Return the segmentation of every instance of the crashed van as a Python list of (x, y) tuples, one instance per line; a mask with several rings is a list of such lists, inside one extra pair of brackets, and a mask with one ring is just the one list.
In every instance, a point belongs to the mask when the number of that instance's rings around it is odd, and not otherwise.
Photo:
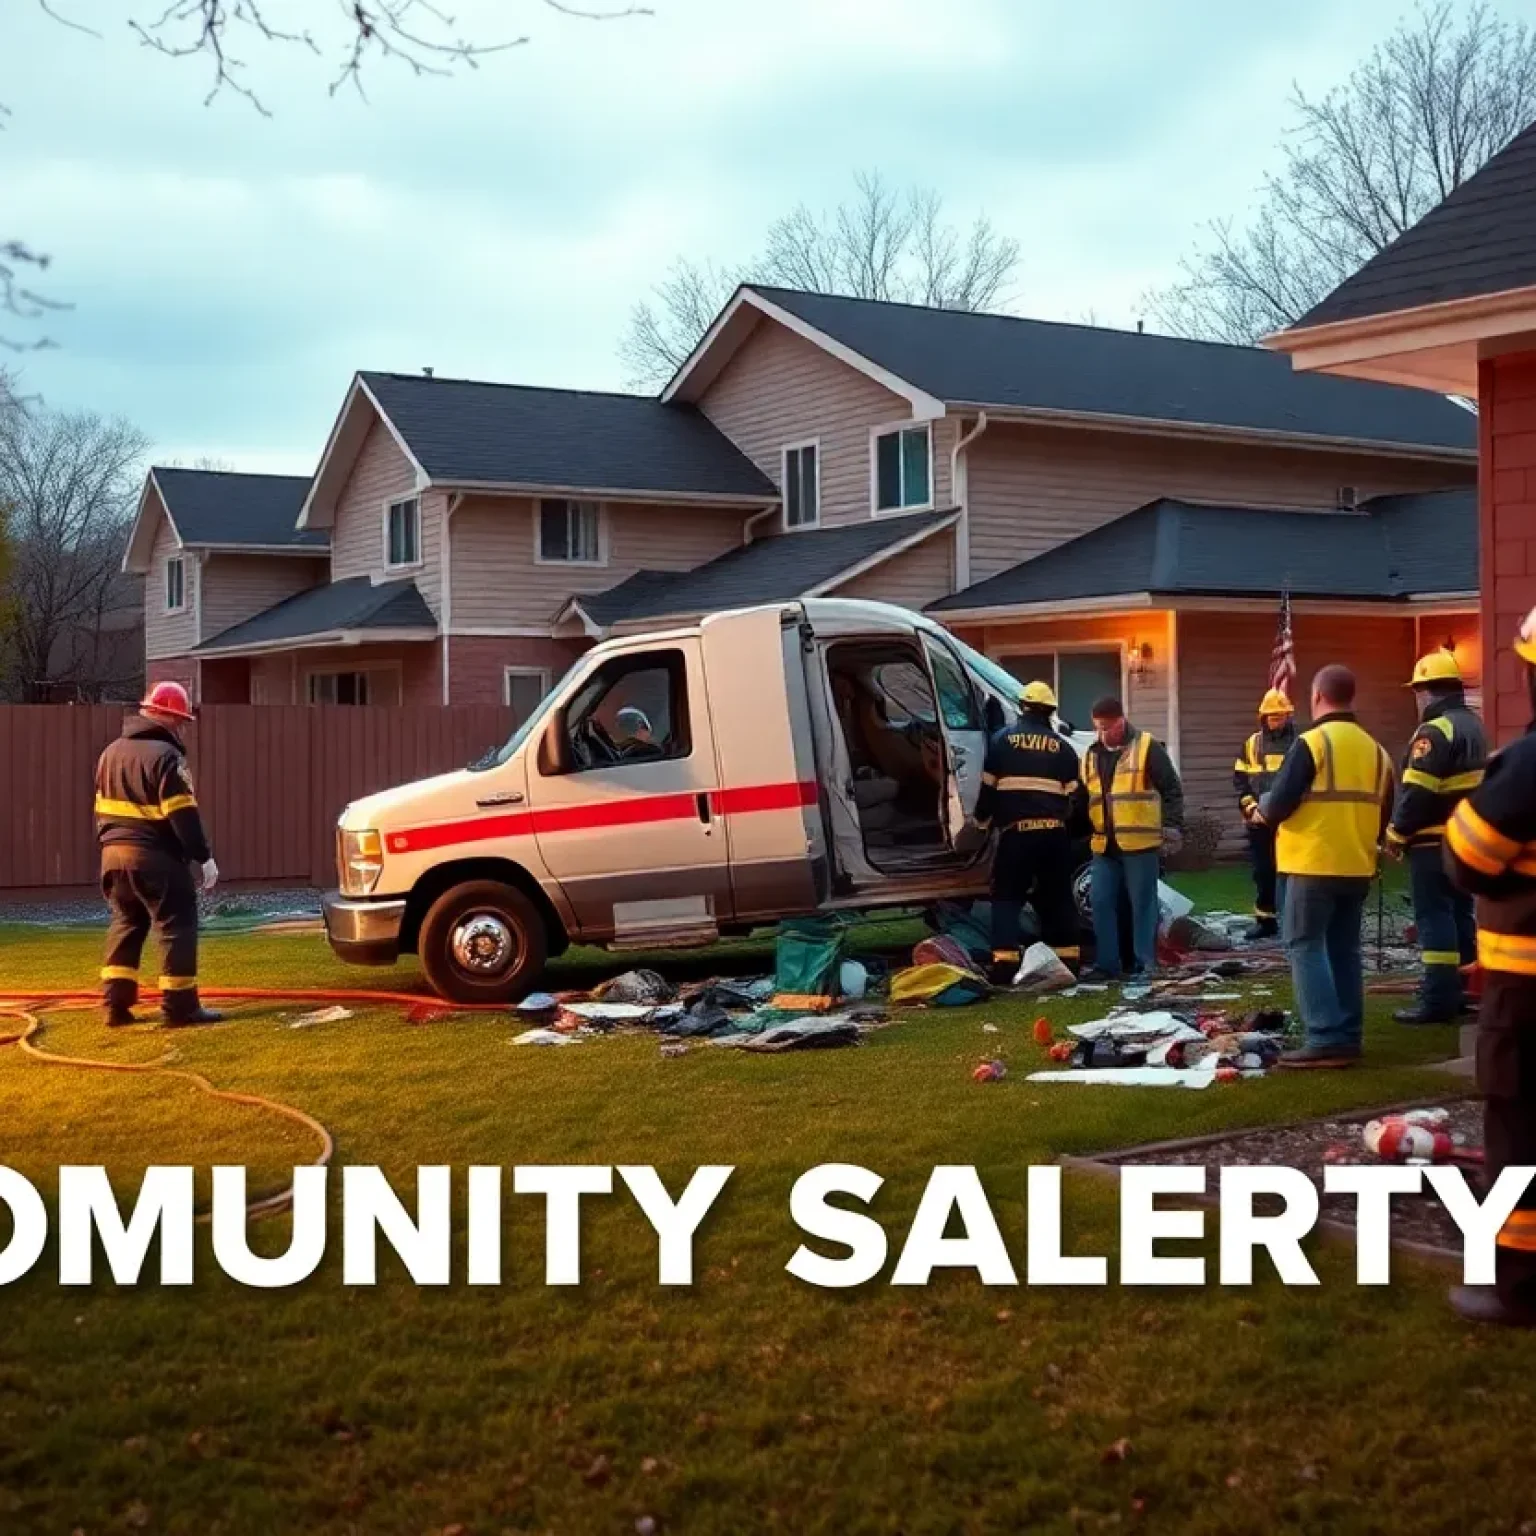
[(373, 794), (346, 807), (337, 828), (340, 888), (323, 902), (329, 943), (343, 961), (380, 966), (414, 952), (437, 993), (459, 1002), (503, 1002), (525, 994), (550, 958), (574, 943), (645, 949), (701, 945), (797, 915), (920, 904), (981, 895), (987, 889), (991, 842), (972, 825), (988, 734), (1017, 716), (1020, 685), (1001, 668), (919, 614), (883, 604), (828, 598), (715, 613), (688, 627), (611, 639), (586, 652), (503, 746), (465, 769)]

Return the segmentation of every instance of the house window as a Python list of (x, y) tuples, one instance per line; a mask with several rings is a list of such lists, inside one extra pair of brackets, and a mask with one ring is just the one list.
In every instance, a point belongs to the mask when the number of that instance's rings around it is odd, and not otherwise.
[(520, 727), (532, 716), (548, 692), (550, 685), (549, 673), (545, 670), (507, 667), (504, 673), (504, 700), (513, 712), (515, 726)]
[(1342, 511), (1355, 511), (1358, 505), (1358, 492), (1356, 487), (1351, 485), (1342, 485), (1336, 488), (1336, 509)]
[(1119, 648), (1045, 651), (1002, 656), (998, 663), (1021, 683), (1044, 681), (1052, 687), (1058, 697), (1058, 715), (1063, 722), (1077, 730), (1091, 730), (1091, 707), (1097, 699), (1107, 696), (1122, 697), (1122, 658)]
[(407, 567), (419, 564), (421, 559), (420, 526), (420, 503), (418, 498), (413, 497), (389, 503), (386, 513), (386, 565), (390, 567)]
[(884, 512), (927, 507), (932, 503), (931, 438), (929, 425), (923, 425), (876, 434), (874, 447), (875, 512)]
[(819, 444), (813, 442), (784, 448), (782, 483), (785, 527), (792, 528), (815, 526), (819, 521)]
[(325, 705), (396, 705), (400, 704), (401, 684), (399, 672), (392, 668), (310, 672), (307, 678), (307, 699), (310, 704)]
[(169, 613), (183, 611), (186, 605), (185, 578), (185, 561), (183, 557), (175, 557), (168, 560), (165, 569), (165, 610)]
[(599, 565), (605, 563), (601, 534), (601, 510), (599, 504), (591, 501), (546, 499), (538, 503), (537, 556), (540, 563), (561, 563)]

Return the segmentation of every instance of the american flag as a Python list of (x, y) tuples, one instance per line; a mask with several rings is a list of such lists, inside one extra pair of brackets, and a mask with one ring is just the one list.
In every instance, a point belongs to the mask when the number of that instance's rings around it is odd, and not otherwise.
[(1282, 592), (1275, 642), (1273, 647), (1268, 685), (1271, 689), (1278, 689), (1290, 699), (1296, 674), (1291, 602), (1288, 589)]

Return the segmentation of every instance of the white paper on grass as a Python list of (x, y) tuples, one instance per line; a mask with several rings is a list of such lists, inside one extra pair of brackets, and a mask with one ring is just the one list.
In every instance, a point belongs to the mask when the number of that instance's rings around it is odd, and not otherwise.
[(562, 1046), (581, 1043), (581, 1037), (571, 1034), (565, 1034), (547, 1029), (531, 1029), (515, 1037), (512, 1043), (519, 1045), (546, 1046)]
[(1188, 1041), (1205, 1039), (1202, 1033), (1168, 1010), (1156, 1010), (1143, 1013), (1112, 1013), (1099, 1019), (1068, 1026), (1068, 1032), (1079, 1039), (1090, 1040), (1106, 1037), (1119, 1040), (1149, 1038), (1160, 1040)]
[(1174, 1069), (1154, 1067), (1140, 1067), (1089, 1069), (1074, 1069), (1030, 1074), (1025, 1081), (1031, 1082), (1082, 1083), (1127, 1086), (1177, 1087), (1195, 1089), (1207, 1088), (1215, 1079), (1216, 1058), (1212, 1057), (1191, 1069)]
[(1159, 903), (1164, 922), (1170, 922), (1178, 918), (1188, 916), (1193, 910), (1194, 905), (1191, 899), (1160, 880), (1157, 887)]

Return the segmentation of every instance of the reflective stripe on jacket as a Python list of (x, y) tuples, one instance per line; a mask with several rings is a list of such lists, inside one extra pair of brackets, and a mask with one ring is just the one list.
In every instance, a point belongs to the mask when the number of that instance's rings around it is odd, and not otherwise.
[(1280, 731), (1272, 733), (1266, 727), (1249, 735), (1234, 765), (1232, 782), (1241, 809), (1246, 813), (1272, 786), (1287, 753), (1296, 740), (1295, 723), (1288, 721)]
[(975, 815), (978, 825), (1005, 830), (1027, 823), (1029, 831), (1066, 827), (1080, 792), (1078, 755), (1074, 747), (1051, 728), (1049, 720), (1027, 711), (1021, 721), (993, 735), (989, 741)]
[(1388, 835), (1395, 843), (1415, 845), (1439, 843), (1456, 805), (1483, 781), (1486, 758), (1486, 743), (1481, 721), (1467, 706), (1460, 691), (1432, 705), (1409, 743)]
[(1447, 867), (1457, 884), (1477, 896), (1478, 960), (1486, 970), (1512, 973), (1536, 979), (1536, 733), (1526, 735), (1490, 758), (1483, 783), (1458, 805), (1447, 824), (1444, 855)]
[(1088, 812), (1092, 829), (1091, 848), (1096, 855), (1108, 852), (1110, 828), (1117, 847), (1127, 854), (1159, 848), (1162, 840), (1162, 797), (1149, 781), (1147, 766), (1153, 737), (1142, 731), (1132, 731), (1118, 753), (1106, 800), (1096, 748), (1090, 745), (1083, 758), (1083, 781), (1088, 797)]
[(120, 737), (103, 751), (96, 768), (94, 811), (101, 845), (126, 844), (156, 849), (191, 862), (205, 863), (211, 855), (179, 738), (169, 727), (140, 716), (129, 716)]
[(1392, 764), (1385, 750), (1352, 719), (1332, 717), (1302, 735), (1295, 750), (1308, 752), (1313, 766), (1312, 780), (1296, 809), (1278, 825), (1276, 847), (1277, 869), (1288, 875), (1371, 877), (1376, 872), (1383, 811), (1392, 786)]

